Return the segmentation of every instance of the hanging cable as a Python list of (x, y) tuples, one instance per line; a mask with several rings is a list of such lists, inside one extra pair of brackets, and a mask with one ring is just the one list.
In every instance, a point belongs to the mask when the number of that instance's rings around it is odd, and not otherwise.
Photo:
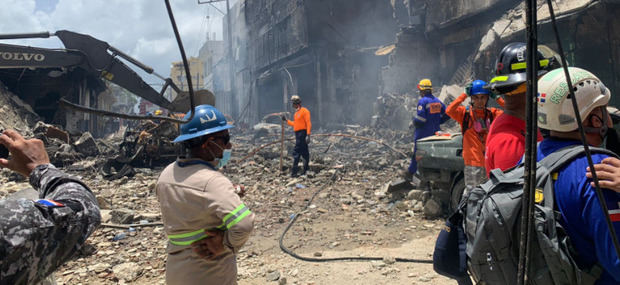
[(521, 218), (521, 229), (519, 241), (519, 255), (517, 277), (517, 284), (521, 285), (526, 284), (528, 274), (530, 246), (532, 228), (533, 196), (535, 192), (536, 170), (536, 150), (537, 128), (535, 121), (536, 108), (537, 72), (538, 63), (537, 48), (537, 17), (536, 0), (526, 0), (526, 22), (527, 44), (526, 67), (526, 82), (527, 86), (526, 97), (526, 128), (525, 143), (526, 141), (524, 164), (524, 183), (522, 199)]
[[(133, 115), (110, 111), (102, 110), (81, 105), (70, 102), (64, 98), (59, 100), (59, 105), (65, 108), (76, 110), (81, 112), (90, 113), (103, 116), (114, 117), (137, 120), (156, 120), (169, 121), (182, 124), (188, 123), (193, 119), (195, 111), (195, 96), (191, 80), (191, 76), (189, 66), (185, 52), (169, 1), (170, 0), (165, 0), (165, 2), (168, 14), (173, 30), (181, 55), (184, 66), (186, 78), (187, 77), (190, 106), (190, 117), (186, 120), (177, 119), (172, 117), (158, 116)], [(130, 61), (143, 69), (144, 69), (143, 65), (135, 62), (136, 61)], [(125, 56), (126, 59), (131, 57)], [(168, 81), (166, 85), (170, 84)]]

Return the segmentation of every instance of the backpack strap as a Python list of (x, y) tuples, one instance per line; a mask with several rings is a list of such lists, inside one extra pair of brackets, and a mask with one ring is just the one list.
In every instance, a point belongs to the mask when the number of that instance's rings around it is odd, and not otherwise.
[(466, 108), (466, 110), (463, 118), (462, 129), (462, 133), (463, 137), (465, 133), (468, 129), (469, 127), (469, 122), (471, 117), (470, 114), (470, 110), (468, 105)]
[[(543, 175), (550, 174), (546, 177), (552, 177), (561, 168), (578, 156), (584, 154), (585, 152), (583, 145), (574, 145), (566, 147), (548, 155), (544, 159), (539, 162), (545, 168), (541, 169), (540, 166), (537, 170), (537, 181), (540, 182), (537, 186), (537, 190), (541, 183), (544, 187), (543, 191), (545, 207), (550, 207), (551, 209), (555, 209), (554, 195), (554, 181), (550, 181), (550, 183), (546, 183), (539, 178), (539, 175)], [(601, 264), (597, 262), (590, 269), (579, 269), (585, 274), (581, 276), (583, 284), (594, 284), (600, 277), (603, 271), (603, 268)], [(611, 151), (606, 149), (594, 147), (590, 147), (591, 154), (605, 154), (609, 156), (618, 158), (618, 155)], [(575, 256), (576, 252), (571, 251), (571, 255)]]
[[(540, 161), (540, 164), (549, 170), (549, 173), (554, 173), (560, 168), (564, 166), (578, 156), (585, 153), (584, 147), (581, 145), (573, 145), (561, 149), (550, 154)], [(604, 154), (608, 155), (612, 157), (618, 157), (616, 154), (609, 150), (601, 148), (594, 147), (590, 147), (591, 153)]]

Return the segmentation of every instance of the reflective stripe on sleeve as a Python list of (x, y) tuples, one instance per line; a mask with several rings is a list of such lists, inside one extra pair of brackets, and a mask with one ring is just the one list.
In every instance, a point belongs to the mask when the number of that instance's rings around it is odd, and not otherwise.
[(225, 230), (229, 229), (242, 220), (248, 215), (252, 212), (243, 204), (242, 204), (239, 206), (234, 210), (223, 218), (223, 222), (222, 223), (218, 228), (218, 229)]
[(196, 231), (182, 234), (170, 235), (168, 235), (169, 240), (172, 244), (179, 245), (189, 245), (194, 242), (205, 238), (208, 237), (207, 232), (206, 234), (205, 230), (201, 229)]
[(421, 117), (417, 116), (414, 116), (414, 118), (422, 122), (426, 122), (426, 118)]

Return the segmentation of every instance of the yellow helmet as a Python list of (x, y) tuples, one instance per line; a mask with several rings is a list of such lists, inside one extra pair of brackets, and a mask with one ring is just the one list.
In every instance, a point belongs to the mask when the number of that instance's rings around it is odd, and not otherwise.
[(154, 115), (159, 116), (163, 114), (163, 111), (161, 110), (156, 110), (154, 113)]
[(424, 79), (420, 80), (417, 87), (418, 87), (418, 90), (432, 90), (432, 84), (430, 80), (431, 79)]

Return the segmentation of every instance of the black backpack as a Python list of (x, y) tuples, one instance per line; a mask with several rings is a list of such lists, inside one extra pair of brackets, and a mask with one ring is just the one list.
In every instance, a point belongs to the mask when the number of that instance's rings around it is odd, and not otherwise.
[[(518, 251), (520, 232), (520, 223), (523, 188), (524, 167), (521, 165), (504, 173), (499, 168), (491, 171), (489, 180), (473, 189), (463, 201), (464, 215), (463, 226), (467, 241), (466, 250), (468, 268), (474, 279), (485, 284), (517, 284)], [(574, 259), (577, 255), (564, 229), (558, 221), (562, 217), (555, 207), (554, 194), (554, 177), (559, 169), (571, 162), (577, 157), (585, 153), (582, 145), (569, 147), (556, 151), (537, 163), (534, 217), (534, 230), (531, 247), (530, 267), (528, 279), (531, 284), (594, 284), (602, 272), (602, 267), (597, 264), (593, 268), (583, 269), (577, 266)], [(617, 157), (613, 152), (598, 148), (591, 148), (592, 153), (601, 153)]]

